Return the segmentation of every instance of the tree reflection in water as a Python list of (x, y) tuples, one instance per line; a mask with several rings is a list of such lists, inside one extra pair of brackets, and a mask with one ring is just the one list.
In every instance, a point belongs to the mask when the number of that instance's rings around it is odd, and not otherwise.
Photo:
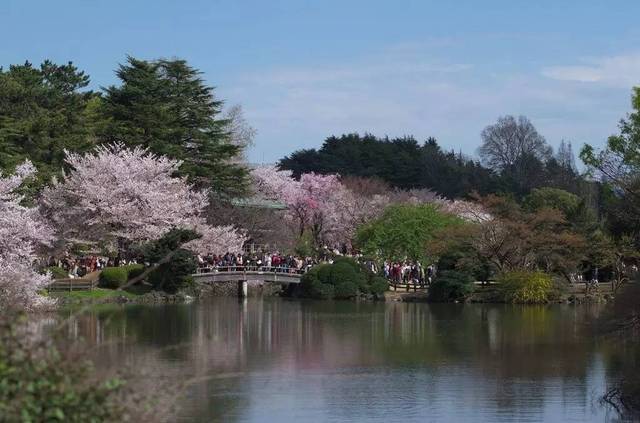
[(529, 307), (489, 305), (324, 302), (250, 298), (244, 301), (233, 298), (221, 298), (189, 305), (139, 306), (99, 306), (75, 319), (69, 336), (84, 338), (95, 347), (98, 367), (120, 363), (149, 369), (163, 380), (193, 380), (182, 403), (183, 418), (196, 421), (265, 420), (331, 419), (418, 420), (422, 417), (462, 421), (533, 420), (574, 417), (584, 421), (602, 421), (606, 412), (597, 406), (597, 394), (604, 391), (602, 347), (587, 331), (587, 323), (602, 312), (599, 306), (570, 306)]

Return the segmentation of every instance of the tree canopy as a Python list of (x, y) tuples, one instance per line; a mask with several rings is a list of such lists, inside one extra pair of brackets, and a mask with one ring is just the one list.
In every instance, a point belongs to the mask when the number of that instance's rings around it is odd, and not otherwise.
[(235, 142), (237, 137), (246, 138), (249, 134), (233, 134), (231, 124), (237, 122), (223, 117), (222, 110), (223, 102), (215, 98), (213, 87), (207, 86), (201, 76), (201, 72), (188, 65), (184, 59), (147, 61), (128, 57), (126, 64), (120, 65), (116, 74), (122, 84), (105, 88), (102, 111), (105, 121), (100, 131), (101, 138), (110, 142), (120, 142), (129, 147), (141, 146), (148, 148), (153, 152), (183, 161), (178, 173), (188, 176), (191, 182), (202, 188), (211, 188), (214, 193), (226, 195), (239, 195), (245, 192), (247, 181), (246, 168), (231, 161), (241, 153), (241, 145)]
[[(556, 157), (550, 155), (550, 147), (545, 144), (544, 154), (532, 154), (529, 149), (521, 148), (521, 153), (504, 166), (488, 167), (459, 153), (443, 150), (433, 137), (421, 144), (412, 137), (393, 138), (378, 138), (372, 135), (349, 134), (338, 137), (334, 136), (327, 138), (320, 149), (299, 150), (280, 160), (279, 168), (292, 171), (295, 177), (310, 172), (379, 179), (398, 189), (429, 189), (449, 199), (468, 197), (474, 192), (483, 195), (493, 193), (511, 194), (518, 198), (524, 198), (532, 189), (548, 186), (560, 188), (578, 194), (588, 190), (590, 184), (581, 178), (575, 168), (572, 151), (569, 143), (563, 143)], [(541, 142), (543, 138), (538, 134), (536, 139)], [(536, 129), (529, 128), (530, 133)]]
[(278, 164), (281, 169), (291, 170), (296, 177), (309, 172), (324, 173), (337, 173), (343, 176), (373, 177), (378, 178), (397, 188), (403, 189), (430, 188), (449, 198), (461, 197), (475, 190), (483, 193), (491, 191), (494, 184), (494, 174), (478, 163), (459, 154), (443, 151), (435, 139), (430, 138), (421, 145), (412, 137), (390, 138), (378, 138), (372, 135), (347, 134), (339, 137), (332, 136), (326, 139), (320, 150), (299, 150), (282, 159)]
[(430, 243), (435, 237), (438, 232), (446, 228), (462, 224), (462, 220), (452, 214), (443, 213), (435, 204), (422, 204), (418, 205), (404, 204), (396, 204), (388, 207), (383, 213), (381, 217), (360, 227), (356, 236), (356, 242), (367, 255), (384, 259), (403, 260), (408, 259), (421, 261), (426, 264), (435, 259), (430, 252)]
[(543, 162), (550, 157), (552, 151), (543, 136), (539, 134), (529, 119), (523, 116), (516, 117), (509, 115), (498, 119), (497, 123), (486, 127), (481, 133), (482, 143), (479, 149), (480, 156), (491, 169), (504, 170), (514, 165), (524, 157), (531, 156)]
[(214, 88), (205, 83), (199, 71), (181, 59), (147, 61), (128, 57), (127, 62), (119, 67), (115, 73), (121, 84), (102, 88), (102, 93), (89, 90), (90, 77), (71, 63), (59, 65), (47, 60), (37, 67), (28, 62), (22, 65), (11, 65), (8, 70), (0, 69), (0, 169), (11, 171), (27, 157), (37, 167), (39, 180), (35, 187), (39, 188), (53, 176), (60, 175), (65, 165), (65, 150), (83, 154), (99, 144), (117, 142), (129, 147), (149, 148), (151, 152), (182, 161), (178, 174), (188, 177), (197, 187), (210, 189), (213, 194), (226, 198), (245, 194), (247, 189), (247, 172), (243, 163), (243, 149), (251, 145), (255, 130), (248, 125), (239, 106), (234, 106), (223, 112), (223, 101), (215, 98)]
[(48, 304), (48, 300), (37, 293), (50, 282), (49, 276), (36, 273), (33, 267), (33, 261), (37, 259), (37, 247), (50, 244), (53, 239), (53, 230), (44, 222), (37, 209), (24, 207), (20, 204), (22, 197), (15, 192), (23, 183), (35, 173), (35, 168), (28, 160), (16, 168), (15, 174), (5, 176), (0, 173), (0, 308), (4, 311), (10, 308), (20, 308), (29, 309)]
[(58, 65), (47, 60), (37, 67), (28, 62), (22, 65), (11, 65), (7, 71), (0, 68), (0, 169), (11, 170), (25, 159), (29, 159), (38, 170), (38, 177), (41, 182), (49, 180), (52, 174), (59, 172), (63, 165), (65, 148), (72, 151), (85, 151), (94, 145), (93, 127), (95, 123), (95, 110), (99, 98), (93, 91), (85, 90), (89, 83), (89, 77), (70, 62), (64, 65)]
[(618, 236), (629, 235), (635, 239), (636, 245), (640, 245), (640, 219), (638, 218), (640, 210), (640, 87), (634, 87), (632, 97), (632, 112), (624, 119), (619, 122), (619, 133), (609, 137), (605, 148), (598, 152), (590, 145), (586, 145), (581, 149), (580, 157), (591, 169), (596, 171), (608, 188), (605, 192), (605, 204), (610, 230)]

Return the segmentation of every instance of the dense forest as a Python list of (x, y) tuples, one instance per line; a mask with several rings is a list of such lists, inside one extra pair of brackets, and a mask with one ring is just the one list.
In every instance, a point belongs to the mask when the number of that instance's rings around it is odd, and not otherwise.
[[(547, 150), (545, 154), (537, 155), (527, 151), (517, 155), (514, 160), (505, 162), (481, 162), (461, 153), (443, 150), (433, 137), (420, 144), (414, 137), (388, 138), (379, 138), (373, 135), (346, 134), (338, 137), (332, 136), (326, 139), (319, 150), (311, 149), (297, 151), (279, 161), (280, 168), (290, 170), (297, 176), (309, 172), (379, 178), (400, 189), (428, 188), (447, 198), (459, 198), (467, 196), (474, 191), (480, 194), (499, 193), (508, 193), (522, 199), (533, 189), (543, 187), (556, 187), (578, 195), (593, 189), (590, 182), (583, 178), (576, 169), (571, 144), (563, 141), (556, 155)], [(488, 151), (484, 155), (488, 157), (494, 153)]]

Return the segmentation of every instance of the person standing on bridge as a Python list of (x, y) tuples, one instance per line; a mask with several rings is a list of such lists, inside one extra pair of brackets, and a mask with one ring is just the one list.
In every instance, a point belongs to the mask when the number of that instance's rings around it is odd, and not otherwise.
[(236, 258), (236, 265), (238, 266), (238, 270), (244, 270), (244, 262), (243, 257), (241, 254), (237, 254), (239, 255)]
[(265, 265), (268, 269), (272, 267), (272, 256), (270, 254), (266, 254), (265, 259)]

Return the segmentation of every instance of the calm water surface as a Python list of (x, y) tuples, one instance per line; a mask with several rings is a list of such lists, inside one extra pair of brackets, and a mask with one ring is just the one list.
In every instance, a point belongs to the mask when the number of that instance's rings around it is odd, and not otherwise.
[(346, 302), (304, 302), (279, 299), (252, 299), (219, 298), (204, 302), (186, 305), (140, 306), (101, 306), (78, 318), (70, 330), (97, 347), (100, 366), (123, 362), (165, 378), (165, 382), (189, 380), (193, 382), (181, 404), (180, 421), (217, 421), (232, 422), (367, 421), (371, 422), (410, 421), (491, 422), (500, 421), (603, 421), (611, 417), (597, 402), (605, 387), (607, 346), (589, 336), (585, 326), (601, 311), (597, 308), (564, 306), (528, 307), (489, 305), (438, 305), (398, 303), (362, 304)]

